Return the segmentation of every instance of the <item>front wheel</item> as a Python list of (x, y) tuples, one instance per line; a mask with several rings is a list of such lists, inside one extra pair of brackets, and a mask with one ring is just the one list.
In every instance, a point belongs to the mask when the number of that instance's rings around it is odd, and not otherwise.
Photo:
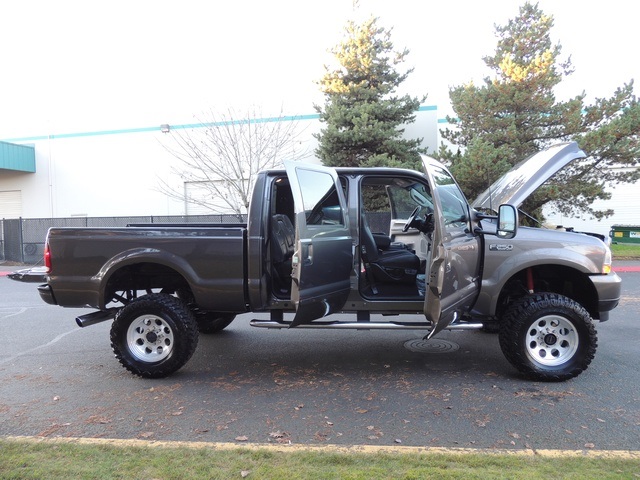
[(111, 328), (111, 345), (117, 359), (128, 371), (145, 378), (159, 378), (168, 376), (186, 364), (194, 352), (198, 342), (198, 331), (196, 321), (192, 313), (184, 302), (177, 298), (167, 294), (151, 294), (133, 300), (120, 310), (116, 316)]
[(504, 355), (518, 370), (537, 380), (548, 381), (563, 381), (577, 376), (588, 367), (594, 357), (597, 346), (597, 334), (589, 313), (580, 305), (572, 299), (553, 293), (540, 293), (526, 296), (514, 302), (504, 315), (499, 334), (499, 342)]

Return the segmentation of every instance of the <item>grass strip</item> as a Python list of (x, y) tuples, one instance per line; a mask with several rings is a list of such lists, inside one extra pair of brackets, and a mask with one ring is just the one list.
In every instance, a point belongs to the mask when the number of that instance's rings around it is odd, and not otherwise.
[(640, 260), (640, 244), (623, 244), (615, 243), (611, 245), (612, 254), (614, 259), (623, 260)]
[(82, 442), (47, 440), (39, 441), (14, 439), (0, 439), (0, 478), (5, 479), (222, 479), (238, 478), (259, 479), (422, 479), (428, 478), (449, 479), (583, 479), (587, 478), (614, 479), (640, 478), (640, 456), (636, 453), (607, 456), (570, 452), (566, 455), (550, 455), (468, 452), (416, 452), (409, 449), (394, 452), (390, 450), (357, 450), (322, 448), (308, 448), (228, 447), (220, 448), (213, 444), (202, 444), (197, 449), (183, 445), (175, 446), (144, 444), (140, 442)]

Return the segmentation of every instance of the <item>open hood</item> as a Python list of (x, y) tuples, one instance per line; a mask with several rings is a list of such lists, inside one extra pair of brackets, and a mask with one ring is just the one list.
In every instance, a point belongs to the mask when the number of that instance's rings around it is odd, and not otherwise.
[(510, 204), (518, 207), (538, 188), (557, 172), (573, 160), (586, 157), (585, 153), (579, 148), (576, 142), (568, 142), (555, 145), (539, 152), (529, 157), (516, 165), (508, 172), (495, 182), (472, 203), (473, 208), (480, 210), (488, 210), (497, 211), (500, 204)]

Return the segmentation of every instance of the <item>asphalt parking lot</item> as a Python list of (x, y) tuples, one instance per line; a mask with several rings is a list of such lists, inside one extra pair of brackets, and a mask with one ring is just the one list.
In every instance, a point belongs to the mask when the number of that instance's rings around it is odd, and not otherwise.
[(28, 435), (162, 440), (354, 445), (352, 444), (495, 448), (640, 450), (640, 345), (638, 339), (640, 311), (640, 273), (622, 270), (624, 298), (607, 323), (598, 325), (599, 345), (594, 363), (580, 377), (564, 383), (539, 383), (522, 379), (501, 354), (496, 336), (479, 332), (443, 332), (426, 346), (420, 332), (301, 330), (267, 331), (250, 327), (247, 322), (256, 315), (241, 315), (221, 335), (201, 336), (196, 354), (184, 368), (167, 379), (147, 380), (132, 376), (116, 362), (109, 345), (109, 323), (103, 323), (80, 330), (74, 323), (75, 316), (88, 311), (48, 306), (41, 301), (33, 284), (16, 283), (0, 275), (0, 436)]

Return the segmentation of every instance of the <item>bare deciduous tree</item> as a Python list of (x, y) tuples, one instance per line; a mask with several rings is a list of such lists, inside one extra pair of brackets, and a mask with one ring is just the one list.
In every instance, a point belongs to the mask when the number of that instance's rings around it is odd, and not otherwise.
[(170, 137), (163, 142), (164, 146), (178, 161), (170, 168), (171, 174), (180, 178), (182, 185), (178, 187), (168, 179), (159, 179), (159, 189), (168, 196), (203, 207), (212, 213), (241, 215), (247, 212), (256, 175), (262, 170), (282, 167), (284, 160), (299, 160), (308, 156), (307, 148), (299, 141), (303, 131), (296, 117), (284, 117), (281, 112), (277, 117), (263, 117), (260, 111), (253, 107), (240, 116), (232, 108), (221, 114), (211, 110), (198, 119), (198, 123), (171, 128)]

